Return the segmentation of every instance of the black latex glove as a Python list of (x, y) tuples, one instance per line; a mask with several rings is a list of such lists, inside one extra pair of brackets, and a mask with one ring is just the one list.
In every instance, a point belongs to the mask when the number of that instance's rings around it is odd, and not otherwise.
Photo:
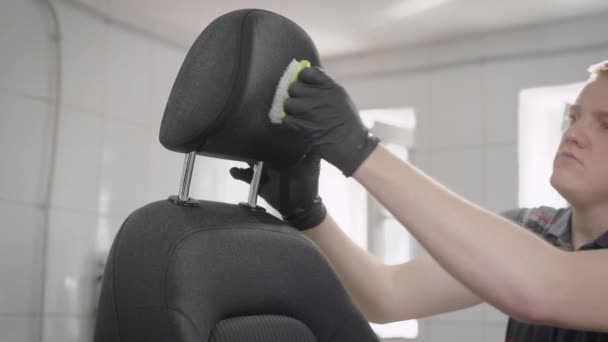
[(298, 80), (289, 87), (289, 97), (284, 103), (284, 108), (287, 115), (282, 123), (288, 128), (292, 129), (302, 136), (311, 143), (313, 152), (318, 154), (343, 172), (346, 177), (351, 176), (376, 147), (379, 140), (371, 135), (362, 122), (358, 112), (344, 88), (335, 82), (318, 67), (304, 69), (299, 75)]
[[(259, 193), (261, 197), (280, 213), (285, 221), (290, 225), (299, 230), (306, 230), (317, 226), (325, 219), (326, 209), (321, 199), (318, 195), (318, 184), (320, 169), (320, 157), (309, 154), (290, 168), (279, 170), (268, 167), (263, 168)], [(235, 167), (230, 169), (230, 173), (233, 178), (250, 183), (253, 176), (253, 167), (244, 169)]]

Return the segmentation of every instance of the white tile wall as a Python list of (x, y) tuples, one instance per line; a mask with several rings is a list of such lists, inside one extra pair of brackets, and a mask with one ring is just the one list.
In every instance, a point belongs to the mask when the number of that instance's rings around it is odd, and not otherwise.
[(423, 172), (428, 174), (433, 171), (431, 170), (432, 164), (432, 160), (433, 150), (428, 149), (417, 149), (414, 154), (414, 155), (410, 157), (410, 162), (416, 167)]
[(360, 66), (374, 65), (374, 71), (369, 75), (357, 75), (356, 79), (365, 80), (378, 74), (390, 75), (393, 74), (395, 69), (404, 70), (414, 70), (427, 65), (431, 56), (432, 47), (428, 46), (418, 46), (415, 48), (388, 50), (380, 56), (377, 54), (360, 54), (346, 58), (343, 56), (325, 58), (322, 62), (325, 70), (337, 80), (344, 81), (346, 77), (350, 83), (353, 76), (353, 71), (363, 71)]
[(373, 80), (374, 87), (369, 87), (370, 78), (362, 81), (348, 83), (347, 90), (356, 103), (360, 110), (370, 109), (400, 107), (405, 103), (412, 107), (427, 107), (430, 99), (429, 92), (431, 83), (428, 78), (422, 75), (405, 78), (387, 75), (383, 75), (380, 77), (374, 77)]
[(495, 145), (497, 146), (487, 145), (484, 149), (484, 182), (483, 186), (485, 195), (485, 207), (491, 211), (498, 212), (510, 209), (517, 207), (518, 203), (517, 189), (518, 185), (518, 172), (517, 145)]
[[(325, 67), (331, 74), (348, 83), (354, 80), (363, 81), (372, 79), (376, 76), (390, 73), (408, 78), (411, 74), (423, 72), (431, 68), (447, 68), (456, 64), (472, 64), (494, 63), (506, 58), (519, 61), (530, 60), (536, 63), (541, 63), (543, 58), (573, 50), (592, 51), (601, 56), (600, 48), (606, 45), (606, 38), (598, 34), (605, 26), (607, 13), (597, 13), (596, 15), (548, 24), (493, 32), (481, 35), (476, 35), (424, 45), (410, 46), (362, 55), (336, 57), (325, 60)], [(538, 79), (542, 81), (543, 75)]]
[(111, 6), (110, 4), (111, 0), (80, 0), (78, 1), (82, 3), (93, 8), (95, 8), (105, 12), (106, 11), (110, 10)]
[(0, 315), (0, 340), (8, 342), (35, 342), (40, 341), (40, 318), (31, 316), (19, 315)]
[(608, 49), (604, 48), (602, 49), (596, 49), (579, 51), (575, 51), (564, 54), (548, 56), (543, 57), (536, 65), (538, 73), (542, 80), (542, 86), (547, 86), (560, 85), (579, 82), (586, 81), (589, 75), (586, 70), (591, 65), (602, 61), (608, 59)]
[(98, 223), (97, 215), (68, 210), (52, 209), (50, 218), (49, 229), (47, 261), (47, 276), (45, 294), (45, 314), (66, 314), (91, 315), (96, 301), (96, 272), (98, 268), (99, 258), (95, 251)]
[(107, 258), (108, 253), (111, 247), (115, 237), (122, 225), (128, 216), (129, 215), (115, 216), (106, 216), (102, 215), (98, 217), (94, 240), (95, 244), (94, 253), (98, 262), (95, 267), (94, 274), (99, 274), (103, 273), (103, 267)]
[(0, 168), (0, 227), (8, 238), (0, 241), (0, 279), (0, 341), (39, 341), (40, 317), (43, 267), (48, 268), (44, 301), (44, 341), (91, 341), (93, 308), (96, 300), (96, 278), (116, 233), (127, 215), (150, 198), (161, 199), (178, 187), (182, 156), (164, 150), (158, 142), (158, 128), (166, 99), (185, 52), (156, 43), (103, 22), (64, 3), (57, 3), (62, 29), (62, 110), (58, 128), (57, 150), (50, 216), (47, 260), (43, 263), (42, 234), (50, 151), (52, 103), (48, 103), (49, 74), (53, 73), (46, 9), (35, 14), (41, 18), (29, 22), (16, 20), (41, 5), (11, 1), (1, 3), (0, 42), (9, 52), (0, 54), (0, 103), (3, 109), (0, 118), (0, 152), (11, 159)]
[(482, 65), (482, 81), (483, 87), (482, 94), (484, 125), (484, 142), (488, 144), (501, 143), (515, 143), (517, 139), (517, 127), (519, 92), (523, 89), (535, 86), (539, 83), (538, 67), (535, 62), (528, 60), (517, 60), (513, 61), (503, 61), (495, 63), (490, 63)]
[(483, 149), (479, 147), (473, 147), (471, 148), (435, 150), (432, 156), (430, 175), (444, 185), (450, 190), (477, 204), (484, 205), (483, 182)]
[(151, 75), (153, 71), (152, 48), (152, 42), (136, 34), (115, 26), (110, 26), (108, 30), (109, 36), (108, 83), (112, 85), (107, 88), (108, 94), (106, 101), (107, 115), (113, 118), (128, 122), (152, 126), (156, 124), (157, 116), (151, 109)]
[(490, 54), (496, 56), (505, 57), (514, 56), (531, 51), (536, 51), (546, 38), (537, 27), (527, 27), (518, 29), (505, 31), (487, 35), (483, 38), (486, 50), (484, 54)]
[(100, 213), (108, 215), (120, 215), (132, 212), (146, 203), (148, 189), (147, 185), (149, 165), (148, 160), (148, 151), (151, 131), (147, 128), (137, 125), (122, 122), (107, 118), (104, 122), (103, 155), (100, 179), (100, 200), (99, 209)]
[(43, 257), (42, 253), (43, 247), (44, 211), (40, 208), (16, 204), (6, 201), (0, 201), (0, 230), (2, 237), (0, 241), (0, 288), (0, 316), (6, 314), (35, 314), (40, 312), (42, 289), (41, 285), (42, 277)]
[(99, 183), (102, 151), (103, 121), (101, 117), (82, 112), (76, 109), (64, 108), (60, 116), (53, 186), (54, 191), (51, 200), (52, 206), (57, 207), (82, 210), (96, 212), (99, 205)]
[(541, 44), (536, 48), (545, 50), (556, 49), (567, 49), (580, 48), (583, 50), (589, 46), (600, 45), (606, 42), (605, 37), (599, 34), (592, 34), (606, 30), (606, 22), (605, 13), (598, 15), (585, 18), (577, 18), (538, 27), (538, 31), (541, 38), (539, 42)]
[(502, 325), (504, 330), (506, 327), (508, 319), (508, 315), (507, 315), (494, 307), (485, 303), (480, 305), (482, 307), (484, 318), (487, 323), (495, 323), (498, 325)]
[[(413, 75), (407, 78), (384, 75), (380, 77), (348, 83), (348, 90), (349, 94), (356, 102), (357, 107), (362, 110), (369, 109), (410, 107), (414, 110), (416, 118), (416, 149), (425, 149), (430, 147), (433, 135), (430, 97), (431, 91), (431, 81), (427, 75)], [(370, 82), (373, 82), (373, 87), (370, 87)]]
[(10, 0), (0, 2), (0, 82), (0, 155), (4, 156), (0, 168), (0, 230), (3, 236), (0, 240), (0, 318), (0, 341), (29, 342), (39, 341), (40, 315), (42, 296), (44, 209), (46, 199), (50, 157), (52, 117), (49, 103), (51, 66), (54, 62), (48, 30), (51, 26), (46, 10), (42, 3), (34, 1)]
[(93, 316), (69, 316), (45, 316), (44, 329), (42, 341), (45, 342), (75, 342), (92, 341), (93, 337)]
[(0, 91), (0, 102), (2, 106), (0, 110), (0, 155), (9, 157), (10, 162), (3, 162), (0, 171), (0, 198), (32, 204), (41, 204), (45, 201), (47, 190), (47, 181), (49, 172), (48, 157), (49, 152), (52, 117), (47, 103), (18, 95), (10, 94)]
[(435, 71), (429, 74), (431, 81), (431, 113), (432, 147), (439, 148), (480, 145), (483, 143), (483, 125), (484, 119), (482, 115), (481, 86), (481, 66), (471, 66), (452, 69)]
[(462, 39), (445, 40), (433, 45), (432, 44), (430, 56), (428, 63), (432, 65), (448, 65), (466, 62), (472, 58), (478, 58), (486, 52), (486, 42), (482, 35), (475, 35), (473, 36)]
[(104, 111), (104, 106), (110, 84), (108, 82), (108, 61), (110, 57), (108, 51), (108, 38), (107, 25), (100, 20), (73, 8), (68, 4), (61, 2), (57, 2), (57, 6), (61, 25), (62, 41), (62, 90), (62, 103), (71, 106), (75, 106), (89, 113), (95, 113), (101, 115)]
[(34, 96), (49, 97), (49, 65), (52, 61), (51, 43), (47, 32), (50, 25), (50, 21), (43, 4), (33, 1), (11, 0), (3, 0), (0, 4), (0, 44), (2, 53), (0, 53), (0, 89), (5, 89)]
[(483, 325), (483, 342), (501, 342), (505, 341), (507, 323), (487, 323)]

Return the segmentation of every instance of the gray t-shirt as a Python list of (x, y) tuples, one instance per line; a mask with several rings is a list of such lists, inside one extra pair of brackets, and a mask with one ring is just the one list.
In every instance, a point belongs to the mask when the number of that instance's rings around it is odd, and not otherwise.
[[(536, 208), (525, 208), (515, 209), (503, 212), (503, 216), (512, 220), (531, 231), (552, 245), (563, 250), (575, 252), (573, 246), (571, 228), (571, 208), (563, 208), (557, 209), (545, 206)], [(608, 334), (547, 326), (524, 323), (511, 318), (508, 323), (505, 342), (529, 342), (533, 341), (552, 342), (586, 342), (590, 341), (599, 342), (608, 342)], [(608, 231), (595, 240), (584, 245), (577, 250), (587, 250), (608, 248)]]

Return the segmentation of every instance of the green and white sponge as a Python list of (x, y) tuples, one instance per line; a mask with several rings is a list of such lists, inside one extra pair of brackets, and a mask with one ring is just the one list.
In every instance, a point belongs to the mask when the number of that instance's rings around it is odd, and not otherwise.
[(276, 88), (272, 104), (269, 113), (269, 117), (272, 123), (277, 124), (281, 124), (286, 114), (283, 105), (285, 100), (289, 97), (288, 90), (289, 86), (298, 79), (298, 76), (301, 71), (311, 66), (310, 62), (306, 60), (299, 61), (293, 59), (289, 64), (279, 81)]

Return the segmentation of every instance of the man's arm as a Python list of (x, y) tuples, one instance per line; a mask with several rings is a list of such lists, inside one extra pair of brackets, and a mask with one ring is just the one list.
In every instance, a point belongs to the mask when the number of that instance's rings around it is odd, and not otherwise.
[(608, 302), (605, 298), (608, 281), (608, 272), (602, 271), (608, 262), (608, 251), (593, 251), (570, 253), (564, 252), (546, 243), (528, 231), (518, 228), (510, 221), (474, 205), (451, 192), (410, 165), (394, 156), (382, 146), (378, 146), (355, 173), (354, 177), (384, 205), (417, 239), (446, 271), (480, 297), (513, 317), (526, 321), (594, 331), (608, 331)]
[(305, 231), (306, 235), (314, 241), (325, 253), (352, 298), (368, 320), (377, 323), (385, 323), (428, 316), (464, 308), (481, 303), (480, 298), (457, 281), (428, 256), (420, 257), (400, 265), (388, 266), (372, 255), (355, 244), (337, 225), (328, 214), (326, 219), (316, 228)]

